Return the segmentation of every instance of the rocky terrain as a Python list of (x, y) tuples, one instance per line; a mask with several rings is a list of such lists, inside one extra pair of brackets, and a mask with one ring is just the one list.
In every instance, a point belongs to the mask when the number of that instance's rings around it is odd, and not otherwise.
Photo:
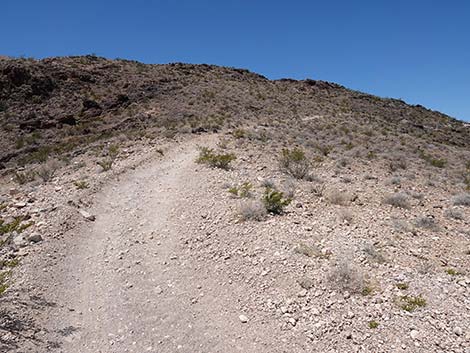
[(468, 124), (419, 106), (410, 106), (399, 100), (378, 98), (323, 81), (270, 80), (244, 70), (204, 65), (175, 64), (151, 65), (88, 56), (37, 60), (1, 58), (0, 63), (1, 184), (0, 191), (0, 349), (12, 352), (470, 352), (470, 129)]

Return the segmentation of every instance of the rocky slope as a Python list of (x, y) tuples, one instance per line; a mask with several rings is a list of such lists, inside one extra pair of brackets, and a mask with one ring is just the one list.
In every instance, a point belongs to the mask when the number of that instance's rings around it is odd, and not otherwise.
[[(0, 59), (0, 111), (3, 173), (0, 191), (0, 350), (19, 352), (127, 351), (174, 352), (242, 351), (251, 352), (469, 352), (470, 332), (470, 138), (467, 124), (419, 106), (410, 106), (398, 100), (377, 98), (321, 81), (268, 80), (248, 71), (204, 65), (147, 65), (121, 60), (112, 61), (95, 57), (42, 59)], [(216, 155), (237, 157), (226, 170), (196, 163), (198, 145), (212, 147)], [(268, 191), (279, 190), (287, 202), (280, 212), (268, 212), (265, 201)], [(301, 151), (286, 165), (286, 152)]]

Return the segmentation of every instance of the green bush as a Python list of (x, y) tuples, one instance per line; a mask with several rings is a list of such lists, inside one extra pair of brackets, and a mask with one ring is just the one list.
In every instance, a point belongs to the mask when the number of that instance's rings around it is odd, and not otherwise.
[(250, 198), (252, 195), (252, 191), (253, 185), (249, 182), (245, 182), (238, 186), (229, 187), (228, 192), (234, 195), (235, 196), (242, 198)]
[(414, 311), (418, 308), (426, 306), (426, 301), (423, 297), (419, 296), (408, 296), (404, 295), (406, 296), (401, 296), (399, 299), (399, 306), (404, 310), (409, 312), (413, 312)]
[(230, 167), (230, 163), (236, 159), (236, 156), (233, 154), (219, 154), (215, 153), (213, 149), (206, 147), (201, 147), (199, 155), (196, 161), (197, 163), (209, 165), (210, 167), (223, 169), (227, 171)]
[(304, 151), (297, 147), (291, 150), (287, 149), (283, 149), (279, 161), (281, 170), (290, 175), (298, 179), (303, 179), (308, 175), (310, 168), (310, 163), (306, 157)]
[(286, 206), (287, 206), (291, 203), (292, 199), (288, 198), (285, 198), (283, 193), (279, 191), (274, 190), (270, 188), (266, 188), (262, 201), (265, 206), (266, 210), (270, 213), (275, 214), (281, 214)]

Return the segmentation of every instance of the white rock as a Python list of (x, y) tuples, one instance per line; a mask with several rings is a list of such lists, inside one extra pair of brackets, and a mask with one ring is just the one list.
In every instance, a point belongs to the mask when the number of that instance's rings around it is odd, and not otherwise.
[(240, 321), (243, 323), (247, 323), (249, 321), (248, 317), (242, 314), (242, 315), (239, 316)]
[(295, 326), (296, 324), (296, 319), (294, 318), (289, 318), (288, 321), (292, 326)]
[(464, 333), (463, 332), (462, 328), (456, 326), (455, 328), (454, 326), (453, 333), (459, 336), (460, 336)]
[(16, 246), (20, 247), (24, 247), (28, 244), (27, 243), (23, 237), (22, 235), (19, 235), (13, 238), (13, 242)]
[(84, 210), (80, 209), (79, 212), (86, 220), (93, 221), (97, 218), (93, 215)]
[(416, 330), (411, 330), (410, 335), (412, 339), (414, 339), (418, 338), (419, 334), (420, 333)]

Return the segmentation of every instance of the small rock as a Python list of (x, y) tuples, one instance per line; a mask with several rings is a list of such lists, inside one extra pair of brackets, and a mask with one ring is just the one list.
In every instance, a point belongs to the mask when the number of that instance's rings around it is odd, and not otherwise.
[(292, 326), (295, 326), (296, 324), (296, 319), (294, 318), (289, 318), (288, 321)]
[(307, 295), (308, 291), (306, 289), (302, 289), (298, 294), (298, 297), (305, 297)]
[(28, 244), (27, 243), (23, 237), (22, 235), (19, 235), (13, 238), (13, 242), (16, 246), (20, 247), (24, 247)]
[(459, 336), (460, 336), (464, 333), (463, 332), (462, 328), (458, 327), (456, 327), (453, 329), (453, 333)]
[(14, 204), (14, 207), (19, 208), (23, 208), (28, 204), (25, 202), (18, 202)]
[(42, 236), (38, 233), (34, 233), (30, 235), (27, 238), (28, 241), (30, 242), (37, 243), (42, 241), (43, 240)]
[(418, 338), (419, 334), (420, 333), (416, 330), (411, 330), (410, 335), (412, 339), (414, 339)]
[(242, 315), (239, 316), (240, 321), (243, 323), (247, 323), (249, 321), (248, 317), (242, 314)]
[(305, 277), (298, 281), (299, 284), (302, 288), (307, 290), (312, 288), (314, 285), (314, 281), (312, 279)]
[(91, 221), (95, 221), (96, 217), (93, 215), (84, 210), (80, 209), (79, 212), (85, 219)]

